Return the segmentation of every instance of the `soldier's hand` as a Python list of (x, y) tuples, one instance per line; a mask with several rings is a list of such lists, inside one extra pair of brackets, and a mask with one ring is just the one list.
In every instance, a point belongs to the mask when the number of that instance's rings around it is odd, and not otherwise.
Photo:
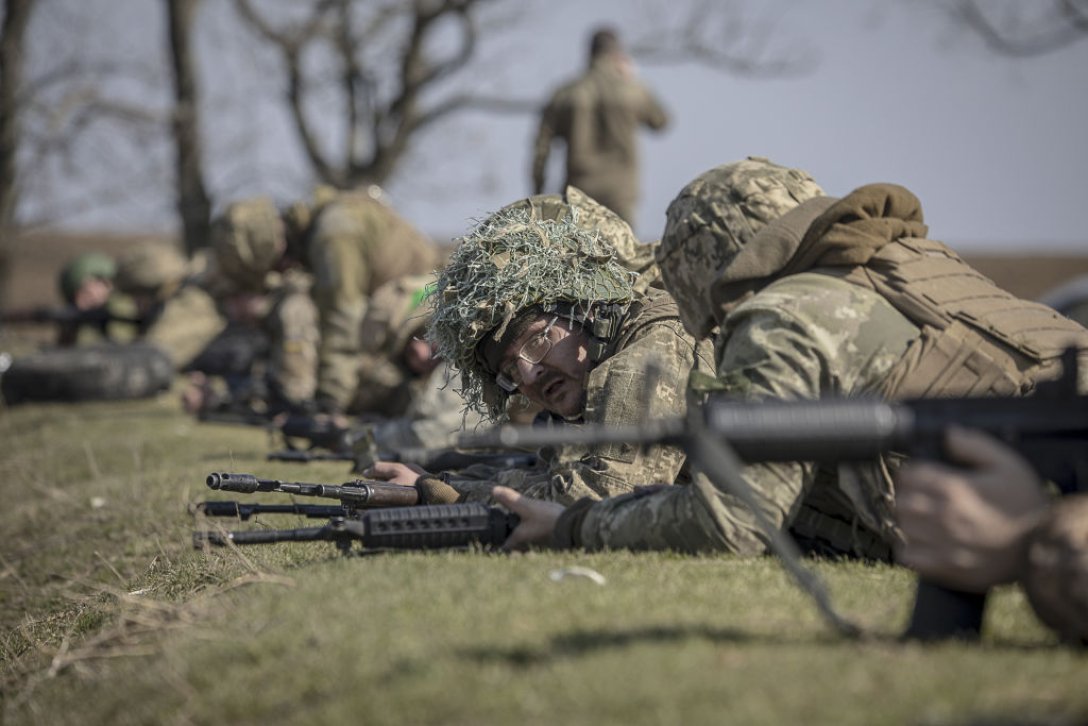
[(531, 545), (545, 545), (549, 544), (557, 522), (565, 507), (556, 503), (524, 497), (514, 490), (506, 487), (497, 486), (492, 489), (492, 496), (495, 501), (519, 516), (520, 522), (503, 545), (504, 549), (525, 549)]
[(420, 476), (429, 475), (427, 471), (418, 465), (396, 462), (378, 461), (363, 471), (365, 477), (413, 487)]
[(966, 468), (959, 468), (934, 462), (913, 462), (903, 467), (897, 477), (896, 503), (897, 517), (906, 541), (897, 550), (897, 559), (927, 578), (962, 591), (982, 592), (995, 585), (1015, 581), (1023, 568), (1027, 534), (1041, 519), (1048, 507), (1048, 499), (1036, 474), (1020, 456), (997, 440), (977, 431), (953, 429), (947, 434), (946, 444), (949, 456)]

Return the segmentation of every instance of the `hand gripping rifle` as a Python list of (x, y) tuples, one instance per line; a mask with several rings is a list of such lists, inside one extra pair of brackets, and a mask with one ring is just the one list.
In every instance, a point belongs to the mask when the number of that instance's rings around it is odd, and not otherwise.
[[(833, 611), (823, 584), (799, 564), (795, 543), (761, 514), (750, 487), (740, 474), (741, 462), (809, 461), (832, 464), (872, 460), (891, 451), (944, 460), (944, 432), (953, 425), (982, 430), (1011, 445), (1029, 460), (1042, 476), (1056, 483), (1063, 492), (1088, 491), (1088, 396), (1077, 393), (1077, 352), (1071, 348), (1063, 355), (1063, 375), (1058, 380), (1039, 383), (1033, 395), (1025, 397), (920, 399), (897, 402), (858, 399), (747, 402), (712, 396), (702, 407), (691, 406), (687, 418), (652, 421), (637, 426), (574, 426), (549, 429), (506, 426), (482, 434), (461, 435), (460, 446), (552, 446), (565, 444), (666, 443), (684, 448), (695, 465), (721, 490), (730, 492), (746, 504), (788, 570), (814, 598), (828, 620), (846, 634), (857, 630)], [(987, 595), (960, 592), (920, 579), (907, 638), (931, 640), (953, 637), (978, 637)]]

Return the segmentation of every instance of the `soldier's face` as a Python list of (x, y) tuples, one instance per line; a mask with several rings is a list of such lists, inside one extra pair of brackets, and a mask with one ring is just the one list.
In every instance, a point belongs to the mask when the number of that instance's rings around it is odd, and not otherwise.
[[(569, 418), (579, 415), (584, 408), (586, 396), (586, 380), (591, 368), (587, 347), (587, 337), (578, 325), (573, 326), (565, 320), (542, 316), (527, 327), (525, 331), (504, 350), (498, 369), (517, 384), (517, 390), (532, 402), (553, 413)], [(542, 358), (533, 354), (543, 349), (547, 349)]]
[(74, 300), (75, 307), (80, 310), (86, 310), (98, 308), (104, 306), (108, 301), (112, 291), (112, 284), (107, 280), (101, 278), (93, 277), (86, 279), (76, 292)]

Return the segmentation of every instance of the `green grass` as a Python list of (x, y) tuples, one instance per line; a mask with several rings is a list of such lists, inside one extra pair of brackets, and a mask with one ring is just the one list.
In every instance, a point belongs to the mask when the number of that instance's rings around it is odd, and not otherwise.
[[(505, 556), (473, 552), (398, 553), (346, 558), (319, 542), (203, 552), (191, 550), (189, 504), (212, 494), (202, 482), (209, 471), (230, 470), (319, 482), (347, 480), (346, 464), (291, 465), (265, 462), (268, 437), (258, 430), (196, 424), (183, 417), (172, 396), (158, 401), (77, 406), (53, 405), (0, 410), (0, 531), (0, 689), (5, 723), (261, 723), (469, 724), (486, 723), (826, 723), (845, 724), (1084, 723), (1088, 716), (1088, 654), (1058, 646), (1032, 615), (1019, 591), (1006, 588), (992, 597), (982, 644), (902, 645), (896, 639), (908, 616), (913, 586), (911, 574), (892, 567), (816, 562), (839, 608), (863, 624), (871, 636), (862, 642), (845, 641), (830, 631), (773, 560), (620, 553), (539, 553)], [(594, 568), (608, 579), (603, 587), (583, 579), (552, 580), (551, 571), (574, 564)], [(291, 517), (264, 517), (266, 525), (303, 526), (313, 523)]]

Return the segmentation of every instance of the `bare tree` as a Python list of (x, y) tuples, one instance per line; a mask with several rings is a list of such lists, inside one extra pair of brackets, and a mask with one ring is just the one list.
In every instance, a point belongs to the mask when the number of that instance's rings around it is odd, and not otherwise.
[(182, 223), (182, 235), (185, 249), (190, 254), (209, 243), (211, 204), (204, 182), (197, 73), (192, 48), (192, 33), (195, 16), (201, 0), (166, 0), (175, 100), (172, 127), (176, 158), (176, 196), (178, 213)]
[(955, 20), (979, 35), (990, 49), (1000, 54), (1017, 57), (1028, 57), (1052, 52), (1088, 38), (1088, 0), (1049, 0), (1045, 2), (1025, 3), (1015, 0), (1004, 3), (981, 3), (976, 0), (950, 0), (948, 9)]
[(630, 53), (643, 63), (660, 65), (693, 63), (735, 76), (770, 78), (801, 75), (812, 71), (818, 59), (811, 45), (794, 43), (783, 47), (772, 16), (752, 17), (746, 11), (743, 3), (700, 0), (689, 5), (686, 12), (679, 12), (675, 4), (667, 3), (651, 12), (646, 25), (652, 29), (632, 42)]
[[(235, 5), (246, 24), (279, 51), (288, 78), (283, 92), (296, 132), (318, 179), (343, 189), (365, 183), (385, 183), (408, 151), (414, 135), (463, 110), (527, 112), (536, 103), (453, 91), (449, 80), (463, 74), (477, 49), (481, 28), (475, 10), (487, 0), (424, 0), (363, 4), (345, 0), (311, 0), (305, 17), (290, 26), (277, 26), (257, 8), (253, 0), (236, 0)], [(307, 73), (306, 57), (324, 52), (332, 60), (339, 107), (345, 124), (339, 149), (320, 144), (307, 99), (328, 87), (320, 71)], [(438, 56), (431, 52), (436, 36), (444, 31), (453, 33), (452, 50)]]
[(15, 216), (19, 195), (19, 181), (17, 158), (20, 139), (20, 92), (22, 88), (24, 48), (26, 33), (35, 0), (5, 0), (3, 22), (0, 28), (0, 289), (4, 285), (7, 275), (9, 253), (8, 245), (15, 228)]
[[(297, 135), (317, 179), (343, 189), (366, 183), (386, 183), (421, 133), (464, 112), (527, 114), (539, 110), (540, 94), (519, 98), (475, 91), (480, 67), (471, 63), (478, 56), (483, 37), (516, 20), (522, 6), (503, 21), (489, 26), (482, 18), (482, 8), (499, 5), (498, 0), (390, 0), (380, 3), (351, 0), (314, 0), (294, 4), (294, 22), (284, 23), (284, 13), (258, 9), (258, 0), (235, 0), (235, 7), (246, 25), (278, 52), (286, 77), (282, 93)], [(675, 4), (661, 5), (662, 21), (650, 19), (655, 32), (632, 46), (634, 56), (651, 63), (697, 62), (737, 75), (779, 76), (806, 71), (813, 66), (811, 54), (793, 47), (786, 52), (772, 46), (772, 25), (747, 23), (735, 10), (736, 2), (722, 4), (700, 0), (679, 23), (662, 20), (677, 15)], [(318, 96), (326, 117), (331, 107), (344, 119), (338, 147), (325, 141), (315, 122)]]

